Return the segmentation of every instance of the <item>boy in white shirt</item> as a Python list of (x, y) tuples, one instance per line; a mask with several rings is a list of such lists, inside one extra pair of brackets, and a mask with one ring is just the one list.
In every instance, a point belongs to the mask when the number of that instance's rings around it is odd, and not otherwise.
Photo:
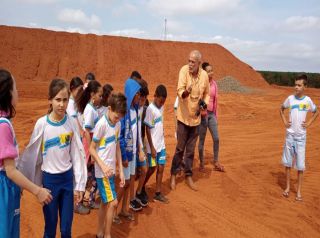
[(105, 115), (98, 122), (94, 129), (93, 139), (90, 146), (90, 153), (95, 162), (95, 175), (102, 203), (99, 209), (99, 223), (97, 233), (97, 237), (111, 237), (111, 228), (113, 215), (118, 203), (116, 196), (115, 183), (116, 161), (118, 161), (120, 177), (120, 187), (123, 187), (125, 183), (123, 171), (120, 147), (119, 142), (120, 129), (121, 125), (119, 121), (126, 114), (126, 97), (121, 93), (111, 95), (108, 101), (109, 105)]
[(161, 192), (161, 188), (164, 169), (166, 162), (166, 151), (164, 138), (163, 115), (163, 106), (166, 100), (167, 96), (167, 91), (165, 85), (159, 85), (156, 89), (154, 97), (154, 101), (148, 106), (145, 117), (144, 122), (146, 126), (147, 143), (148, 163), (149, 167), (144, 184), (145, 185), (148, 181), (157, 168), (156, 181), (156, 192), (154, 197), (154, 201), (159, 201), (163, 203), (168, 203), (169, 201)]
[[(285, 167), (286, 173), (286, 188), (283, 193), (283, 197), (288, 197), (290, 189), (290, 172), (293, 162), (293, 158), (295, 158), (295, 167), (298, 171), (298, 186), (296, 198), (296, 201), (302, 201), (301, 190), (302, 180), (303, 176), (303, 172), (305, 169), (305, 157), (306, 135), (306, 130), (312, 123), (318, 115), (317, 107), (309, 97), (304, 95), (304, 90), (307, 84), (307, 76), (304, 74), (299, 76), (295, 81), (295, 95), (290, 95), (281, 106), (280, 113), (282, 119), (287, 129), (286, 132), (286, 139), (283, 151), (282, 162)], [(284, 114), (284, 110), (288, 108), (290, 109), (289, 116), (289, 120), (287, 121)], [(309, 121), (306, 123), (306, 116), (308, 112), (312, 112), (313, 114)]]

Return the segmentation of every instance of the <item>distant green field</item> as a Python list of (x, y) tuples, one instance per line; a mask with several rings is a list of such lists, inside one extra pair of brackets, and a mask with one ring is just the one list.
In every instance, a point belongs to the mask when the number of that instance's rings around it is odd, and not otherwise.
[[(304, 72), (286, 72), (266, 71), (258, 71), (264, 78), (269, 84), (274, 84), (284, 86), (294, 86), (295, 78), (299, 75), (303, 73)], [(319, 88), (320, 88), (320, 74), (318, 73), (305, 73), (308, 77), (308, 87)]]

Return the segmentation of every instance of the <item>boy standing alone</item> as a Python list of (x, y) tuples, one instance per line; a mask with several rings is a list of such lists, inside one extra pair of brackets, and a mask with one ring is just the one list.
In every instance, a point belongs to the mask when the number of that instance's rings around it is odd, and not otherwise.
[[(301, 190), (302, 180), (303, 176), (303, 172), (305, 169), (305, 157), (306, 135), (306, 130), (312, 123), (318, 115), (317, 107), (309, 97), (304, 95), (304, 90), (307, 84), (307, 76), (304, 74), (299, 76), (295, 81), (295, 95), (290, 95), (281, 106), (280, 113), (281, 117), (286, 128), (286, 138), (284, 147), (283, 151), (282, 162), (285, 167), (286, 175), (286, 188), (283, 193), (283, 197), (288, 197), (290, 189), (290, 172), (293, 162), (293, 158), (295, 158), (295, 167), (298, 171), (298, 186), (296, 198), (297, 201), (302, 201)], [(290, 108), (289, 116), (289, 120), (287, 121), (284, 114), (284, 110)], [(305, 121), (306, 119), (307, 112), (312, 112), (313, 114), (308, 122)]]

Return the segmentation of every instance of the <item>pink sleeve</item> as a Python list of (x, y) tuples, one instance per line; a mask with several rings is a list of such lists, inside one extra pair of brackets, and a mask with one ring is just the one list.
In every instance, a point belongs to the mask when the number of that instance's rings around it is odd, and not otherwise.
[(18, 153), (15, 145), (14, 144), (14, 140), (13, 133), (12, 133), (10, 125), (9, 125), (6, 123), (0, 123), (0, 135), (1, 133), (0, 140), (0, 164), (3, 164), (3, 160), (6, 159), (11, 158), (13, 159), (17, 157), (18, 155)]

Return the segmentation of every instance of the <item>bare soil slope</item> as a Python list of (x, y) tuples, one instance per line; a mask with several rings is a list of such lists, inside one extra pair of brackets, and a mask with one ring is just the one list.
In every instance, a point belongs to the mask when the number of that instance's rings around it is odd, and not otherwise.
[[(288, 200), (281, 196), (285, 183), (284, 171), (280, 163), (285, 131), (279, 116), (279, 106), (293, 90), (289, 88), (268, 86), (257, 72), (246, 64), (240, 61), (224, 48), (215, 44), (202, 44), (153, 41), (104, 36), (74, 34), (1, 26), (0, 31), (0, 66), (9, 69), (16, 78), (20, 95), (20, 100), (14, 124), (21, 150), (29, 139), (31, 131), (37, 119), (47, 112), (47, 86), (51, 78), (58, 76), (68, 79), (75, 75), (84, 76), (87, 71), (94, 71), (101, 83), (112, 83), (119, 91), (132, 70), (139, 70), (150, 83), (151, 89), (151, 100), (156, 84), (163, 83), (168, 87), (169, 95), (165, 109), (165, 137), (168, 154), (168, 161), (164, 178), (164, 191), (170, 200), (170, 204), (166, 205), (151, 202), (149, 207), (136, 214), (136, 220), (131, 223), (124, 221), (122, 225), (113, 226), (113, 237), (236, 237), (320, 237), (320, 188), (318, 184), (320, 180), (320, 164), (318, 159), (320, 147), (320, 133), (319, 120), (309, 129), (308, 135), (306, 159), (307, 163), (303, 186), (304, 202), (295, 202), (296, 182), (296, 174), (292, 173), (292, 188)], [(212, 141), (208, 135), (205, 148), (206, 162), (206, 173), (198, 172), (198, 157), (196, 152), (194, 167), (194, 175), (199, 191), (195, 193), (186, 187), (181, 176), (176, 191), (171, 192), (168, 187), (170, 166), (175, 147), (173, 112), (173, 104), (178, 72), (181, 66), (186, 63), (188, 52), (193, 49), (199, 49), (203, 54), (204, 59), (214, 64), (215, 75), (217, 79), (230, 75), (244, 85), (258, 89), (256, 93), (244, 94), (235, 93), (219, 94), (219, 128), (221, 148), (220, 159), (227, 169), (226, 174), (213, 171), (210, 163), (212, 156)], [(44, 225), (41, 207), (28, 192), (24, 192), (21, 202), (21, 237), (42, 237)], [(97, 222), (97, 211), (93, 211), (87, 216), (74, 215), (73, 237), (95, 237)], [(319, 90), (308, 89), (307, 93), (319, 104)], [(154, 194), (154, 177), (147, 189), (150, 197)]]

